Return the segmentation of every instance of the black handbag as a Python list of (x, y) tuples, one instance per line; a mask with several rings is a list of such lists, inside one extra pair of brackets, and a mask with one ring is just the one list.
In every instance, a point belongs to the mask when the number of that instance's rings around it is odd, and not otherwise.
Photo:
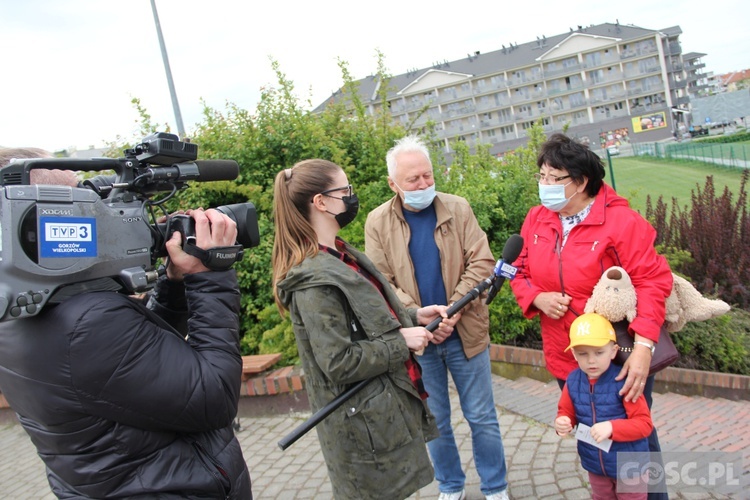
[[(659, 341), (655, 344), (655, 348), (652, 355), (649, 371), (650, 376), (672, 365), (679, 359), (680, 355), (675, 346), (666, 328), (663, 324), (660, 331)], [(619, 349), (613, 362), (619, 365), (623, 365), (630, 355), (634, 346), (634, 338), (628, 331), (629, 322), (625, 320), (613, 323)]]

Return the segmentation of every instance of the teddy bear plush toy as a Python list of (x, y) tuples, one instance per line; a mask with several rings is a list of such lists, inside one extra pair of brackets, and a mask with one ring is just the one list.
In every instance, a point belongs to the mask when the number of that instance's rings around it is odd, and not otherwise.
[[(584, 309), (586, 313), (597, 312), (613, 323), (626, 319), (630, 322), (635, 318), (637, 302), (635, 289), (627, 272), (621, 267), (613, 266), (605, 271), (596, 286)], [(667, 332), (679, 332), (688, 321), (703, 321), (724, 314), (730, 310), (730, 306), (725, 302), (721, 300), (708, 299), (695, 289), (690, 282), (673, 273), (673, 286), (671, 294), (666, 298), (666, 313), (665, 318)]]

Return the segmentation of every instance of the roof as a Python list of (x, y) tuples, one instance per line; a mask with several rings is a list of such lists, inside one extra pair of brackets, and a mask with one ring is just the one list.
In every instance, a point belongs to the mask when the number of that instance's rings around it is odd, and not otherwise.
[[(651, 30), (629, 25), (606, 23), (585, 27), (569, 28), (569, 32), (547, 37), (537, 37), (536, 41), (521, 44), (513, 43), (503, 44), (501, 49), (483, 54), (479, 52), (469, 53), (468, 57), (460, 60), (439, 62), (430, 67), (410, 70), (411, 71), (390, 77), (389, 86), (396, 90), (388, 94), (393, 95), (403, 91), (421, 79), (429, 72), (437, 70), (458, 75), (463, 75), (463, 79), (488, 74), (492, 74), (511, 69), (538, 65), (541, 59), (554, 48), (574, 37), (582, 36), (603, 39), (610, 39), (614, 42), (642, 39), (660, 33), (673, 36), (682, 32), (679, 27), (666, 28), (665, 30)], [(368, 102), (377, 98), (379, 80), (375, 74), (354, 82), (359, 85), (360, 95)], [(322, 111), (327, 104), (338, 101), (343, 94), (340, 88), (313, 111)]]
[(703, 57), (704, 57), (708, 54), (703, 53), (693, 52), (686, 52), (688, 53), (683, 53), (682, 56), (683, 61), (689, 61)]
[(750, 79), (750, 70), (746, 70), (736, 71), (716, 76), (720, 81), (721, 85), (726, 86), (732, 83), (736, 83), (746, 79)]

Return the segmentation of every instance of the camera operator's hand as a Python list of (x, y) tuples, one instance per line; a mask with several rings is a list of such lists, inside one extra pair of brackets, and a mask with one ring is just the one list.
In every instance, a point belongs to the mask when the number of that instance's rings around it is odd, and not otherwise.
[[(235, 243), (237, 236), (237, 229), (236, 224), (232, 219), (218, 211), (211, 209), (205, 211), (201, 209), (187, 210), (187, 214), (195, 220), (195, 228), (196, 246), (205, 250), (217, 247), (231, 246)], [(197, 258), (185, 253), (182, 248), (182, 235), (176, 232), (166, 244), (167, 251), (169, 255), (169, 262), (166, 272), (167, 276), (170, 280), (181, 281), (184, 275), (209, 271), (207, 267)]]

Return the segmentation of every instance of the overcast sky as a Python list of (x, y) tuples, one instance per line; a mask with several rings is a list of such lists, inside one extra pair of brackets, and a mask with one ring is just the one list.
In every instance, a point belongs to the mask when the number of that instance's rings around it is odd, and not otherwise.
[[(346, 61), (355, 80), (377, 71), (376, 50), (383, 52), (388, 72), (399, 75), (413, 68), (427, 68), (437, 61), (461, 59), (476, 51), (490, 52), (512, 42), (520, 44), (587, 25), (618, 22), (655, 30), (680, 25), (683, 52), (705, 52), (706, 70), (718, 74), (750, 67), (750, 37), (747, 32), (750, 4), (747, 0), (661, 2), (654, 0), (631, 0), (623, 2), (565, 2), (560, 0), (436, 2), (382, 0), (364, 3), (339, 0), (300, 1), (214, 0), (155, 0), (185, 128), (189, 133), (202, 118), (202, 100), (213, 108), (224, 109), (226, 101), (254, 111), (262, 87), (276, 84), (269, 57), (275, 59), (302, 99), (318, 105), (342, 84), (337, 58)], [(136, 138), (139, 118), (130, 98), (139, 98), (156, 123), (177, 128), (155, 26), (150, 0), (0, 0), (0, 57), (4, 66), (0, 78), (0, 146), (36, 146), (51, 150), (98, 147), (119, 137)]]

